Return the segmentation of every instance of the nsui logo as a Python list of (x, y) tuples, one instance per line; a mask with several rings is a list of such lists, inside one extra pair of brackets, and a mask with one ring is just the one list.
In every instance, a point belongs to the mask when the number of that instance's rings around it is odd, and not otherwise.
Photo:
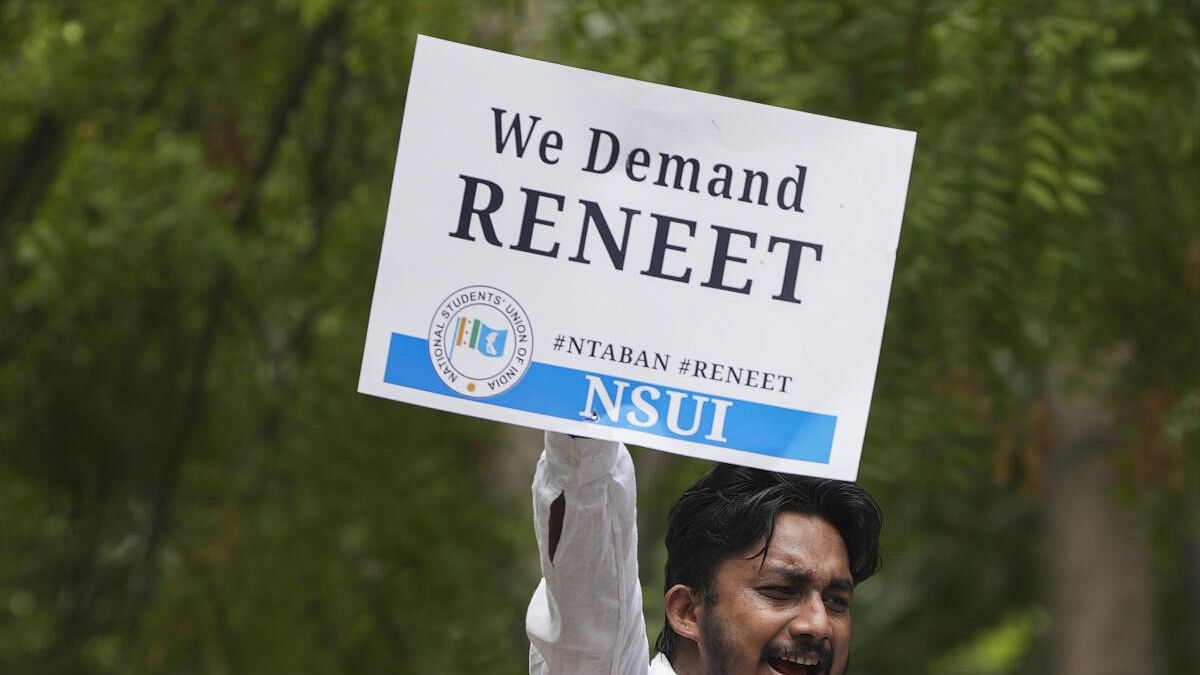
[(499, 394), (513, 387), (530, 367), (533, 346), (532, 331), (528, 317), (522, 307), (508, 294), (498, 289), (485, 286), (470, 286), (454, 292), (439, 304), (430, 327), (428, 344), (431, 361), (440, 379), (453, 390), (463, 395), (474, 397), (485, 397)]

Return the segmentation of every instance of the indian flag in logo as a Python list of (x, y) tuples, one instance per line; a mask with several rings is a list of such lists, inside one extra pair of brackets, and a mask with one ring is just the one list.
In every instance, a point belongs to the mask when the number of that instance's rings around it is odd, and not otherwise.
[(476, 319), (472, 319), (464, 316), (459, 318), (456, 334), (453, 346), (464, 346), (477, 351), (486, 357), (499, 358), (504, 354), (505, 343), (508, 335), (508, 329), (495, 329)]

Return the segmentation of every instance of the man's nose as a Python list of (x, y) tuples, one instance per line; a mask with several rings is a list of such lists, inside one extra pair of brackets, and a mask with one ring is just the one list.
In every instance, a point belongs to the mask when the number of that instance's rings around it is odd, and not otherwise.
[(831, 637), (831, 625), (829, 619), (828, 610), (823, 599), (817, 594), (813, 594), (797, 604), (794, 615), (788, 625), (789, 634), (794, 638), (806, 636), (816, 640), (827, 639)]

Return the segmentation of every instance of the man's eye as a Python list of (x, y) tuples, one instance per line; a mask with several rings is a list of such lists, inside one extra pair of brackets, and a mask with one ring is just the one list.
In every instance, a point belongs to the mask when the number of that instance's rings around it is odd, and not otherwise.
[(851, 604), (851, 600), (848, 598), (840, 596), (829, 596), (824, 601), (831, 612), (840, 613), (845, 613), (849, 612)]
[(793, 594), (792, 589), (788, 587), (782, 587), (776, 586), (774, 587), (763, 587), (758, 589), (761, 594), (772, 599), (785, 599), (790, 598)]

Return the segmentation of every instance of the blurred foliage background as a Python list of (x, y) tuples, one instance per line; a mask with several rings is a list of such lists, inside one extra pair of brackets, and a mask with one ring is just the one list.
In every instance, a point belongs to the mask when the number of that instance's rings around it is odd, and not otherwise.
[[(354, 393), (415, 34), (420, 33), (637, 78), (916, 131), (920, 133), (861, 479), (885, 506), (884, 571), (857, 593), (854, 671), (878, 675), (1200, 673), (1200, 130), (1200, 6), (1195, 1), (863, 0), (530, 0), (441, 2), (434, 0), (0, 0), (0, 673), (524, 673), (523, 608), (538, 576), (526, 489), (540, 441), (535, 434), (368, 398)], [(652, 632), (660, 612), (663, 519), (668, 505), (704, 468), (701, 463), (638, 449), (644, 578)]]

